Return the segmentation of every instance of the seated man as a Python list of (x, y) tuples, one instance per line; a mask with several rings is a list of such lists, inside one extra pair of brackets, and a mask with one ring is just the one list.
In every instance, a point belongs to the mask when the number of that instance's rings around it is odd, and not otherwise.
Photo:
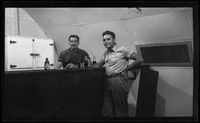
[(57, 68), (59, 69), (63, 67), (63, 68), (67, 69), (70, 68), (78, 68), (78, 66), (79, 62), (83, 62), (86, 57), (89, 59), (90, 59), (90, 58), (87, 52), (79, 48), (78, 49), (79, 41), (79, 37), (76, 35), (70, 35), (68, 39), (69, 41), (70, 48), (67, 49), (61, 52), (58, 59), (58, 64)]

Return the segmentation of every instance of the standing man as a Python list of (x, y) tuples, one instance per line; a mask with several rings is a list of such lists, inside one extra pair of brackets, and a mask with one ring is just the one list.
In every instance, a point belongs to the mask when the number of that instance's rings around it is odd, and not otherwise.
[(67, 49), (62, 51), (59, 56), (58, 61), (58, 69), (62, 68), (62, 67), (66, 69), (71, 68), (78, 68), (78, 66), (79, 62), (83, 62), (86, 57), (89, 59), (90, 59), (90, 58), (87, 52), (79, 48), (78, 49), (79, 42), (80, 44), (79, 39), (80, 38), (76, 35), (70, 35), (68, 39), (69, 41), (70, 48)]
[[(114, 33), (110, 31), (106, 31), (102, 33), (104, 47), (108, 49), (104, 52), (104, 53), (100, 61), (92, 67), (102, 67), (104, 64), (106, 71), (107, 77), (107, 81), (106, 85), (103, 109), (103, 116), (108, 117), (128, 117), (128, 100), (127, 102), (129, 89), (128, 84), (128, 71), (131, 70), (139, 65), (143, 62), (142, 58), (138, 56), (135, 52), (132, 51), (127, 48), (120, 46), (115, 42), (115, 33)], [(136, 60), (131, 64), (129, 66), (129, 59)]]

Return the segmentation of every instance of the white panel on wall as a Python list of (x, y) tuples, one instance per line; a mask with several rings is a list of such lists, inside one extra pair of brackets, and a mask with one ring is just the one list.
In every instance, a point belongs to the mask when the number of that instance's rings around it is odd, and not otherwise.
[(183, 11), (178, 11), (176, 12), (168, 13), (164, 14), (148, 16), (141, 17), (128, 20), (127, 21), (128, 26), (134, 36), (136, 43), (137, 44), (156, 43), (165, 41), (166, 42), (172, 40), (186, 39), (191, 38), (190, 33), (188, 29), (188, 24), (186, 16), (186, 13)]

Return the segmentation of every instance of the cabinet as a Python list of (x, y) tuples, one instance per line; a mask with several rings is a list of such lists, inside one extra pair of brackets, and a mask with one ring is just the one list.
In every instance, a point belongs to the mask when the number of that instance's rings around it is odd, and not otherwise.
[(54, 43), (52, 39), (43, 39), (26, 37), (16, 36), (6, 36), (5, 39), (5, 71), (27, 70), (43, 69), (44, 68), (44, 64), (45, 58), (48, 58), (50, 62), (51, 66), (51, 68), (53, 68), (54, 62)]

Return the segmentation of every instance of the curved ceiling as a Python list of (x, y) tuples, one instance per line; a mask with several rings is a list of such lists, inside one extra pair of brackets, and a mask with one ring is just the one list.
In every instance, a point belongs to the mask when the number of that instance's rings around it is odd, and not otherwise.
[(184, 8), (141, 8), (142, 12), (141, 14), (139, 13), (138, 15), (136, 8), (23, 8), (34, 20), (44, 27), (55, 26), (66, 26), (79, 25), (91, 23), (97, 23), (102, 22), (109, 21), (126, 18), (133, 18), (138, 17), (151, 15), (165, 13), (175, 11), (182, 9), (186, 9)]

